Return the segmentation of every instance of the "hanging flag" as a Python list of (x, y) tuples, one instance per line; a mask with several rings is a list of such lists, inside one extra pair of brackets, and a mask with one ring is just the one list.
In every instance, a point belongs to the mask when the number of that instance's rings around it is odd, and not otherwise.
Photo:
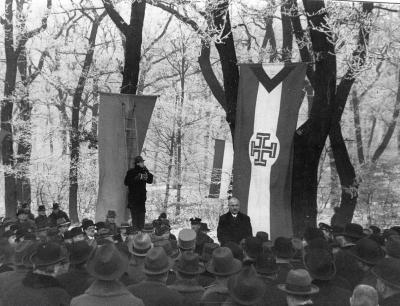
[(96, 210), (96, 221), (104, 220), (108, 210), (115, 210), (117, 214), (117, 224), (127, 220), (127, 189), (123, 182), (127, 171), (135, 156), (141, 153), (149, 124), (156, 100), (157, 96), (142, 96), (123, 94), (100, 93), (98, 129), (99, 179), (99, 183), (98, 200)]
[(273, 239), (279, 236), (291, 237), (292, 233), (291, 202), (291, 191), (293, 138), (297, 123), (298, 114), (302, 99), (302, 93), (307, 63), (279, 63), (275, 64), (240, 64), (240, 75), (235, 134), (235, 149), (233, 169), (233, 195), (241, 201), (241, 210), (248, 214), (251, 219), (253, 232), (262, 231), (268, 232)]
[(219, 139), (215, 139), (214, 154), (213, 167), (211, 175), (211, 182), (209, 192), (209, 198), (219, 198), (226, 199), (228, 196), (228, 192), (230, 184), (232, 171), (233, 157), (233, 148), (232, 143), (224, 140)]

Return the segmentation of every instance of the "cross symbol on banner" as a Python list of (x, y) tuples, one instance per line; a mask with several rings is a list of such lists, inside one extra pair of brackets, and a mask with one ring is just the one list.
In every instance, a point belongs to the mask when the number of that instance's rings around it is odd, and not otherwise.
[(270, 141), (271, 135), (270, 133), (257, 133), (255, 139), (256, 140), (251, 141), (250, 146), (250, 156), (254, 158), (254, 166), (266, 166), (268, 159), (273, 159), (274, 161), (277, 157), (278, 143), (273, 141)]

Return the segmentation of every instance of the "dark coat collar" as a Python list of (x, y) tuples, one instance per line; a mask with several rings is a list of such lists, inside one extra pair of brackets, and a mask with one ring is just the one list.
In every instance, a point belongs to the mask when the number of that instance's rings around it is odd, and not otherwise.
[(22, 281), (23, 285), (31, 288), (38, 289), (43, 288), (58, 287), (62, 288), (62, 286), (59, 282), (58, 280), (51, 276), (42, 275), (31, 272), (28, 272), (26, 276)]
[(89, 295), (96, 296), (102, 296), (104, 297), (109, 296), (113, 296), (130, 295), (130, 293), (126, 288), (126, 287), (116, 280), (115, 281), (111, 281), (95, 280), (92, 284), (86, 291), (85, 293)]

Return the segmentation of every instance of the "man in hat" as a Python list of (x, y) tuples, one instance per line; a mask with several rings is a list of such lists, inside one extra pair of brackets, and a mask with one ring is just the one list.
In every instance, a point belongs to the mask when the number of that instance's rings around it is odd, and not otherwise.
[(145, 258), (148, 252), (152, 247), (151, 239), (149, 235), (144, 233), (138, 233), (130, 243), (127, 243), (128, 249), (133, 256), (131, 261), (129, 263), (127, 273), (124, 277), (123, 282), (127, 285), (132, 285), (137, 284), (145, 280), (144, 268)]
[(277, 237), (274, 242), (273, 248), (272, 249), (276, 256), (276, 260), (279, 267), (279, 270), (277, 282), (282, 283), (285, 281), (290, 270), (294, 269), (294, 268), (291, 262), (295, 252), (292, 242), (290, 238), (282, 237)]
[(44, 228), (48, 226), (48, 218), (46, 214), (46, 209), (44, 205), (40, 205), (38, 208), (38, 215), (35, 219), (35, 223), (37, 228)]
[(193, 230), (196, 232), (196, 246), (195, 251), (196, 253), (201, 254), (203, 247), (205, 243), (212, 243), (214, 242), (212, 238), (211, 238), (205, 233), (201, 231), (201, 223), (202, 219), (197, 217), (193, 217), (195, 218), (190, 218), (191, 228)]
[(225, 247), (219, 247), (213, 251), (212, 258), (210, 262), (206, 266), (207, 271), (214, 275), (216, 279), (215, 284), (211, 286), (207, 289), (203, 295), (201, 300), (200, 305), (221, 305), (229, 296), (228, 285), (228, 281), (229, 277), (238, 273), (242, 268), (242, 263), (238, 260), (234, 258), (232, 253), (229, 248)]
[(169, 306), (181, 306), (185, 305), (183, 301), (183, 296), (176, 291), (171, 289), (166, 286), (169, 270), (174, 266), (174, 261), (168, 257), (166, 253), (162, 247), (155, 247), (149, 250), (145, 258), (144, 268), (144, 272), (146, 275), (146, 280), (138, 284), (130, 286), (128, 288), (130, 292), (142, 299), (146, 306), (154, 306), (158, 305)]
[(180, 293), (184, 298), (184, 305), (195, 305), (199, 303), (202, 296), (204, 292), (204, 288), (200, 286), (197, 280), (198, 276), (205, 271), (204, 266), (200, 264), (199, 255), (191, 251), (186, 251), (182, 253), (179, 259), (174, 266), (174, 270), (178, 279), (171, 285), (168, 287)]
[(57, 220), (63, 218), (67, 221), (71, 221), (70, 220), (68, 216), (65, 212), (61, 210), (59, 204), (57, 203), (53, 203), (52, 209), (52, 213), (48, 216), (49, 224), (50, 227), (56, 227), (57, 225)]
[(28, 272), (21, 284), (7, 291), (3, 297), (3, 305), (33, 305), (69, 305), (70, 301), (70, 296), (61, 285), (55, 277), (60, 267), (66, 259), (65, 253), (64, 253), (59, 245), (55, 243), (50, 242), (48, 243), (44, 243), (39, 245), (35, 253), (32, 254), (30, 259), (33, 265), (33, 272)]
[(255, 305), (253, 306), (259, 305), (263, 300), (266, 289), (262, 281), (258, 278), (255, 270), (253, 266), (246, 266), (241, 272), (237, 274), (232, 276), (228, 281), (229, 298), (225, 302), (222, 306), (230, 306)]
[(358, 285), (354, 290), (352, 295), (350, 299), (350, 305), (353, 306), (379, 306), (379, 299), (378, 294), (375, 288), (367, 285)]
[(289, 271), (285, 284), (279, 284), (277, 288), (286, 293), (287, 306), (312, 305), (313, 305), (313, 300), (312, 302), (311, 297), (318, 293), (319, 289), (316, 285), (312, 284), (312, 280), (307, 270), (302, 269), (298, 269)]
[(132, 221), (132, 225), (136, 227), (140, 230), (144, 227), (145, 217), (146, 208), (145, 210), (146, 194), (146, 184), (152, 184), (153, 180), (153, 176), (145, 166), (143, 158), (141, 156), (137, 156), (134, 161), (135, 165), (134, 168), (128, 170), (124, 182), (125, 186), (127, 186), (129, 191), (128, 196), (128, 207), (131, 212)]
[(28, 213), (23, 209), (19, 209), (16, 214), (17, 218), (18, 219), (16, 224), (17, 228), (18, 229), (26, 231), (31, 231), (35, 229), (36, 229), (36, 225), (34, 221), (30, 219)]
[(396, 306), (400, 305), (400, 262), (398, 259), (390, 258), (385, 258), (378, 263), (371, 271), (376, 275), (377, 279), (376, 289), (380, 297), (380, 306)]
[(336, 279), (336, 270), (333, 255), (328, 250), (320, 249), (312, 249), (307, 252), (304, 257), (304, 264), (314, 282), (311, 282), (319, 288), (319, 292), (313, 300), (314, 304), (324, 306), (324, 305), (335, 306), (339, 306), (348, 305), (351, 295), (351, 291), (347, 290), (342, 287), (343, 284), (340, 280)]
[(6, 292), (11, 289), (22, 284), (22, 281), (26, 276), (28, 272), (32, 271), (32, 265), (29, 260), (30, 256), (35, 252), (38, 245), (39, 244), (31, 240), (27, 240), (21, 242), (17, 244), (14, 251), (13, 262), (15, 270), (11, 270), (6, 272), (0, 273), (0, 302), (2, 299)]
[(126, 270), (128, 265), (128, 261), (126, 257), (118, 251), (114, 244), (110, 243), (107, 243), (97, 248), (93, 256), (91, 256), (87, 263), (87, 270), (95, 280), (85, 293), (72, 299), (71, 306), (106, 306), (111, 305), (126, 306), (130, 305), (135, 306), (144, 306), (143, 301), (129, 292), (123, 284), (118, 281), (118, 280)]
[(217, 232), (218, 239), (222, 247), (227, 241), (232, 241), (239, 244), (244, 238), (252, 237), (252, 229), (250, 219), (249, 217), (240, 211), (240, 202), (237, 198), (233, 197), (228, 201), (229, 212), (221, 216), (220, 215)]
[(363, 238), (357, 242), (355, 246), (354, 246), (348, 250), (348, 254), (355, 258), (357, 262), (359, 268), (363, 273), (363, 277), (360, 283), (361, 284), (372, 286), (375, 286), (376, 282), (376, 278), (371, 270), (379, 261), (385, 257), (385, 253), (378, 243), (368, 238)]
[(116, 217), (116, 213), (115, 210), (108, 210), (106, 217), (105, 223), (106, 227), (110, 229), (110, 230), (113, 235), (117, 235), (118, 233), (118, 228), (115, 222)]
[(270, 250), (265, 250), (257, 259), (255, 264), (255, 268), (259, 278), (263, 281), (266, 291), (263, 300), (265, 304), (263, 304), (269, 306), (282, 305), (286, 305), (286, 297), (284, 293), (277, 288), (277, 280), (279, 269), (279, 267), (276, 262), (276, 258), (274, 253)]
[(70, 231), (70, 232), (72, 239), (73, 243), (79, 242), (80, 241), (84, 241), (85, 239), (85, 233), (84, 233), (82, 228), (80, 227), (73, 227)]
[(56, 277), (59, 281), (67, 291), (72, 298), (77, 296), (83, 294), (86, 290), (92, 283), (95, 279), (86, 271), (86, 264), (89, 258), (94, 251), (94, 247), (89, 246), (86, 241), (80, 241), (73, 243), (69, 249), (69, 268), (67, 272)]
[(85, 234), (85, 239), (89, 245), (92, 245), (95, 241), (96, 228), (94, 223), (92, 220), (86, 219), (84, 220), (82, 220), (82, 228)]

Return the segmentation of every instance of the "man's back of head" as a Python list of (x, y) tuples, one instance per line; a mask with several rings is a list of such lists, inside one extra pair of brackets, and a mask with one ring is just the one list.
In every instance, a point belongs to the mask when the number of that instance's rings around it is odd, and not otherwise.
[(366, 285), (359, 285), (354, 289), (352, 297), (350, 298), (350, 302), (351, 306), (378, 306), (378, 295), (377, 291), (373, 287)]

